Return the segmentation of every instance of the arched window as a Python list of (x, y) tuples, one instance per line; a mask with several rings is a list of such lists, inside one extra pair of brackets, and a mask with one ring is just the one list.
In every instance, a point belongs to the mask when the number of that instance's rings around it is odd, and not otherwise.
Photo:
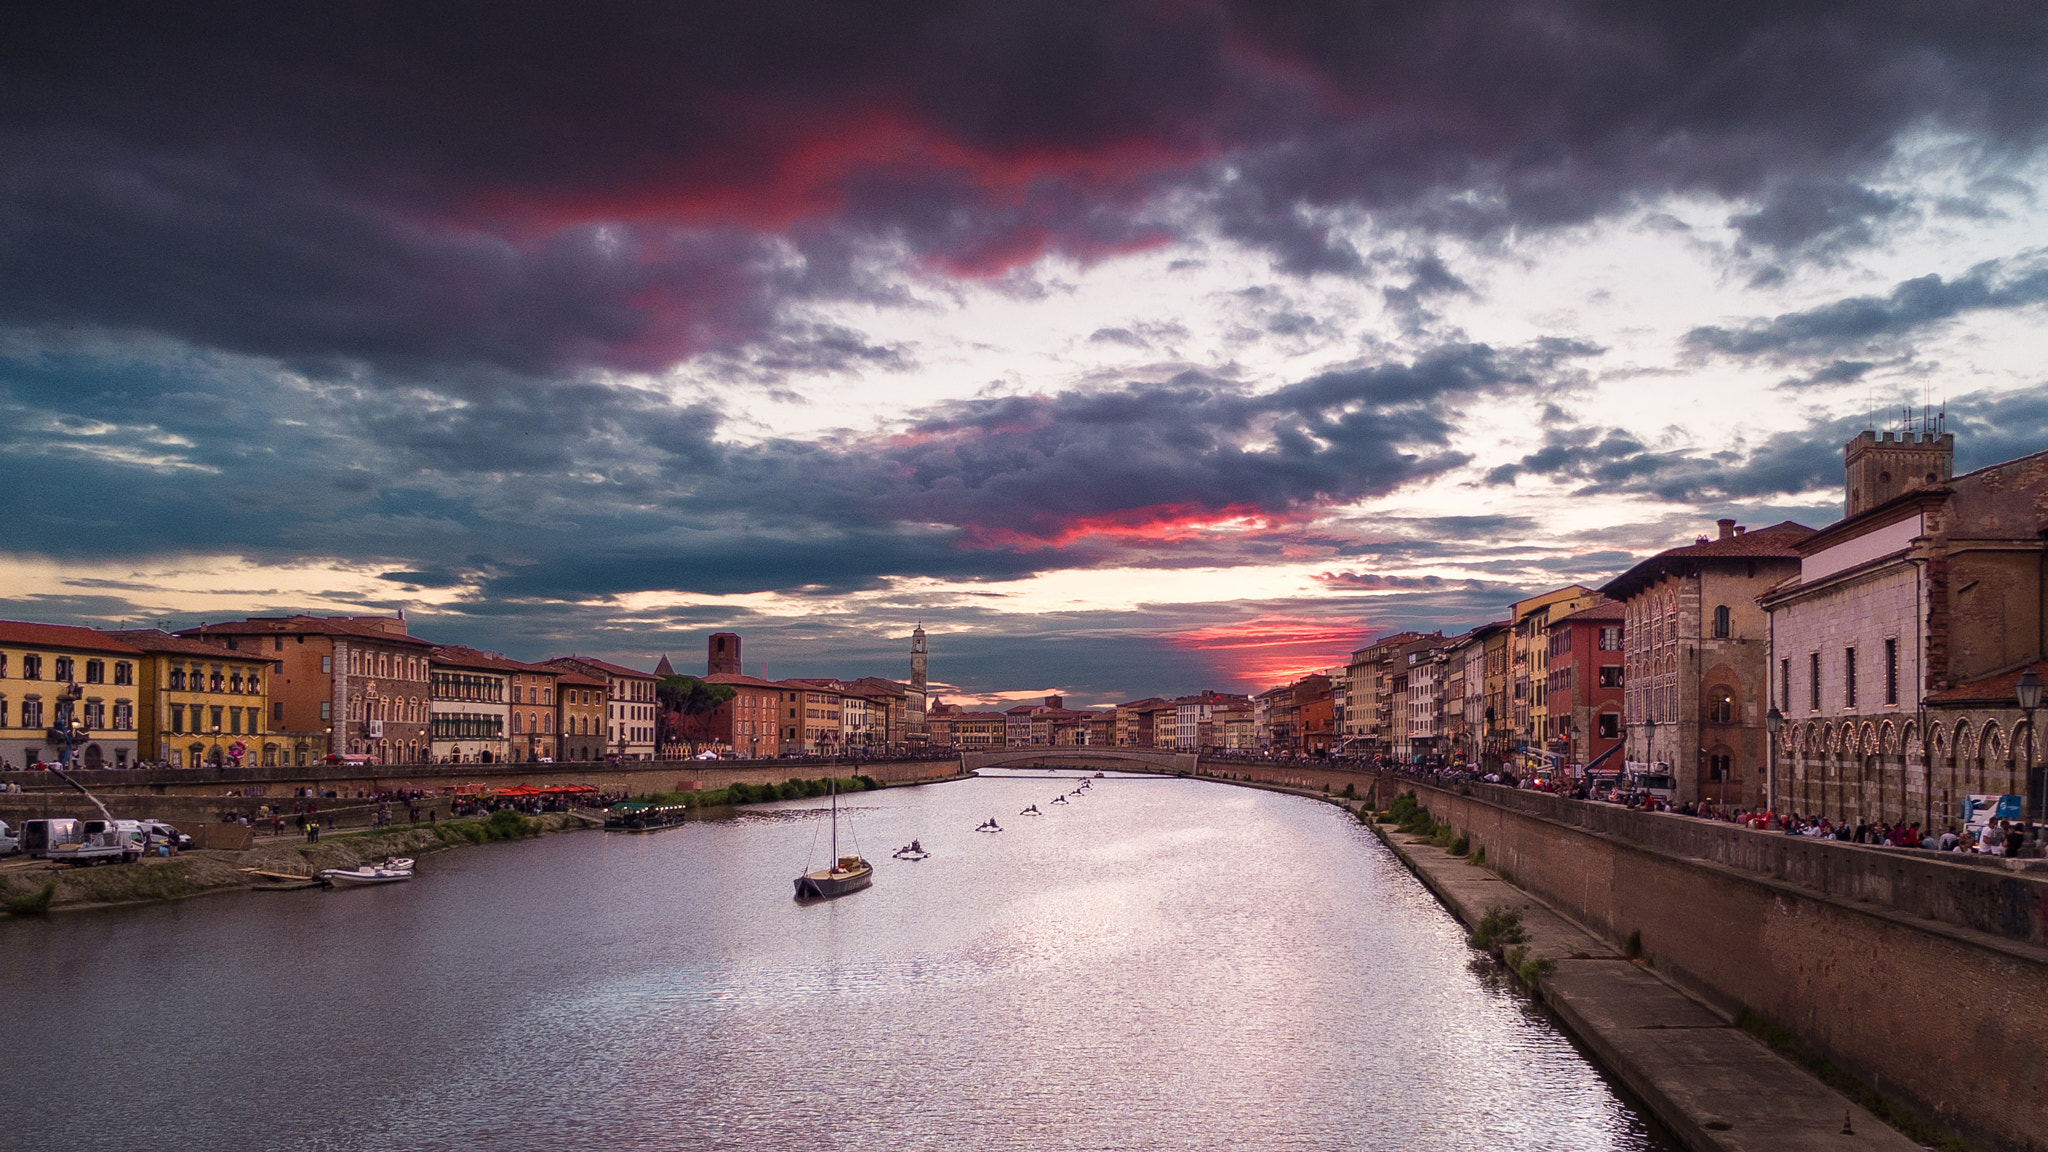
[(512, 734), (523, 734), (522, 719), (522, 715), (516, 712), (512, 712)]
[(1712, 621), (1712, 635), (1716, 638), (1726, 638), (1730, 636), (1731, 624), (1730, 609), (1725, 605), (1719, 605), (1714, 610)]
[(551, 714), (541, 714), (541, 730), (544, 734), (552, 732), (552, 719)]
[(1734, 723), (1734, 696), (1731, 689), (1725, 686), (1715, 686), (1709, 690), (1708, 703), (1708, 723), (1715, 725), (1728, 725)]

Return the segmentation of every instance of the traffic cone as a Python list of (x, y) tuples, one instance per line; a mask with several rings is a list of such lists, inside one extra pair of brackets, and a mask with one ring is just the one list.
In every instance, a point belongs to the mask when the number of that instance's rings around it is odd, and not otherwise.
[(1846, 1135), (1855, 1135), (1851, 1122), (1851, 1113), (1846, 1109), (1841, 1134)]

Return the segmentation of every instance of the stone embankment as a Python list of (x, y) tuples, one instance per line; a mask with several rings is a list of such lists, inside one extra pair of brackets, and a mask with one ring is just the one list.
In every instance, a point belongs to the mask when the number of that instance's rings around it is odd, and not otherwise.
[[(348, 868), (394, 856), (418, 857), (474, 843), (457, 821), (372, 832), (323, 836), (317, 843), (294, 837), (263, 841), (249, 851), (192, 850), (170, 858), (151, 858), (138, 863), (75, 867), (17, 861), (0, 870), (0, 899), (31, 896), (53, 881), (56, 886), (48, 909), (66, 910), (178, 899), (224, 891), (244, 890), (276, 880), (250, 871), (310, 877), (327, 868)], [(534, 818), (541, 832), (569, 831), (593, 826), (589, 820), (562, 812)]]
[(1800, 1152), (1809, 1149), (1910, 1151), (1922, 1147), (1663, 979), (1640, 958), (1632, 958), (1540, 900), (1506, 882), (1500, 876), (1421, 837), (1375, 826), (1375, 832), (1468, 928), (1476, 928), (1489, 911), (1501, 908), (1518, 914), (1525, 952), (1516, 956), (1535, 979), (1532, 987), (1579, 1040), (1690, 1148), (1703, 1152)]

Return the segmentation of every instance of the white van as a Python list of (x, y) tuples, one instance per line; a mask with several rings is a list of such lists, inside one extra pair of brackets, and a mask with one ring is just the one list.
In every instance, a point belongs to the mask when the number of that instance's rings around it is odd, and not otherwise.
[(142, 832), (149, 834), (156, 844), (168, 844), (179, 850), (189, 849), (193, 844), (192, 837), (179, 831), (175, 827), (154, 818), (146, 818), (138, 822)]
[(20, 851), (20, 845), (18, 836), (4, 820), (0, 820), (0, 858)]
[(1675, 778), (1671, 774), (1662, 772), (1647, 772), (1636, 775), (1630, 779), (1629, 784), (1638, 794), (1645, 794), (1666, 803), (1675, 802), (1676, 798)]

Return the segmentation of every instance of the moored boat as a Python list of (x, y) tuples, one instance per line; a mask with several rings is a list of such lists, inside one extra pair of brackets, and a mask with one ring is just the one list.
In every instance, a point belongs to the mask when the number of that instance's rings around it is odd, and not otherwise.
[(683, 805), (660, 805), (639, 801), (628, 801), (614, 806), (606, 811), (605, 826), (608, 830), (643, 832), (678, 826), (686, 821), (687, 807)]
[(795, 879), (795, 896), (799, 899), (822, 899), (844, 895), (871, 886), (874, 868), (858, 854), (841, 857), (838, 853), (836, 779), (833, 786), (831, 811), (832, 831), (831, 848), (833, 863), (825, 869), (806, 872)]
[(330, 887), (375, 885), (410, 880), (414, 874), (411, 868), (402, 869), (387, 867), (381, 864), (365, 864), (352, 869), (330, 868), (318, 872), (318, 879)]

